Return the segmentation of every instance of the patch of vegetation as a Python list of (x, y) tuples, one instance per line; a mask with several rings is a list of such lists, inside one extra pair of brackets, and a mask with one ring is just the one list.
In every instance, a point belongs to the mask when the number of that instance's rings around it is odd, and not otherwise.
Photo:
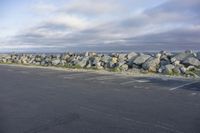
[(200, 70), (198, 69), (190, 69), (192, 70), (187, 70), (186, 73), (186, 75), (189, 75), (193, 77), (200, 76)]
[(180, 72), (174, 69), (172, 71), (172, 75), (179, 76), (180, 76)]
[(185, 73), (186, 76), (197, 77), (199, 75), (195, 73), (197, 72), (193, 70), (192, 70), (187, 70)]
[(118, 67), (113, 67), (115, 68), (110, 68), (109, 71), (112, 72), (122, 72), (122, 69)]
[(166, 75), (175, 76), (180, 76), (180, 73), (177, 71), (173, 69), (174, 70), (165, 72)]
[(99, 70), (96, 66), (92, 66), (88, 68), (85, 69), (92, 70)]
[(69, 64), (65, 64), (64, 67), (67, 68), (78, 69), (82, 69), (82, 67), (80, 65), (76, 64), (75, 65)]

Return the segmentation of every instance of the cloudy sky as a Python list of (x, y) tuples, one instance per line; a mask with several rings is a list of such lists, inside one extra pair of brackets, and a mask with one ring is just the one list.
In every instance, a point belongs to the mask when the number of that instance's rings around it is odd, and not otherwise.
[(200, 50), (200, 0), (0, 0), (0, 52), (27, 51), (49, 52), (68, 51), (120, 51), (140, 51), (175, 50), (183, 50), (187, 49)]

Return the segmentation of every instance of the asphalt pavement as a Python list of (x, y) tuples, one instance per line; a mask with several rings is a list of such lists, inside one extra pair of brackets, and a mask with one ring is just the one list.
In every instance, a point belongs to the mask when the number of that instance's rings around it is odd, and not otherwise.
[(164, 77), (159, 78), (153, 77), (135, 77), (113, 74), (103, 74), (87, 72), (76, 72), (52, 70), (48, 69), (19, 67), (13, 66), (0, 65), (0, 133), (200, 133), (200, 81), (192, 79), (175, 79)]

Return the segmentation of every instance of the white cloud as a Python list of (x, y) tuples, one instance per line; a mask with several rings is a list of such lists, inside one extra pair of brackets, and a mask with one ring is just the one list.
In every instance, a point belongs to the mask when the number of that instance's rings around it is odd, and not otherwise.
[(110, 47), (111, 48), (126, 46), (136, 46), (137, 42), (133, 42), (134, 39), (147, 42), (152, 40), (159, 42), (172, 40), (175, 42), (185, 38), (180, 37), (182, 36), (186, 37), (186, 33), (188, 32), (187, 40), (194, 40), (199, 41), (197, 34), (199, 35), (199, 23), (200, 19), (196, 16), (200, 15), (197, 11), (200, 6), (199, 2), (196, 0), (192, 0), (191, 3), (186, 0), (180, 1), (182, 0), (166, 0), (166, 2), (159, 4), (152, 4), (153, 0), (149, 4), (143, 4), (147, 1), (143, 0), (142, 1), (136, 0), (127, 0), (123, 1), (117, 0), (109, 0), (105, 1), (101, 0), (73, 0), (62, 5), (48, 3), (39, 3), (33, 11), (38, 12), (40, 17), (36, 18), (40, 21), (30, 28), (26, 28), (25, 30), (20, 30), (21, 32), (17, 34), (11, 42), (21, 46), (42, 47), (71, 47), (71, 46), (83, 48), (89, 48), (89, 46), (96, 46), (104, 48)]
[(47, 22), (52, 23), (59, 24), (63, 24), (72, 28), (78, 29), (82, 29), (86, 28), (89, 24), (89, 20), (88, 22), (86, 18), (85, 20), (85, 18), (72, 15), (66, 14), (59, 14), (54, 17), (49, 19)]

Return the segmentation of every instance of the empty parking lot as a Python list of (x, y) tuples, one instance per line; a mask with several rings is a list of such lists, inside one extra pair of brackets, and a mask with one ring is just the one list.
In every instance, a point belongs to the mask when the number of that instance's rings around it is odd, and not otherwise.
[(79, 72), (61, 71), (37, 68), (27, 68), (2, 65), (0, 69), (0, 133), (200, 133), (200, 81), (198, 80), (164, 78), (142, 77), (134, 77), (115, 74), (103, 74), (87, 72)]

